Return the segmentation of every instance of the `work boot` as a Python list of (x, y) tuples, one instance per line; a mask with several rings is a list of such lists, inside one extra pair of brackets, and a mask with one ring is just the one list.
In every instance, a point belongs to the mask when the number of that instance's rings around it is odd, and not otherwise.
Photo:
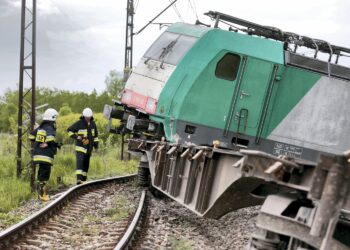
[(83, 184), (83, 181), (81, 180), (77, 180), (76, 186), (77, 185)]
[(44, 182), (40, 182), (38, 188), (38, 199), (45, 202), (49, 201), (50, 199), (49, 195), (47, 193), (46, 183)]

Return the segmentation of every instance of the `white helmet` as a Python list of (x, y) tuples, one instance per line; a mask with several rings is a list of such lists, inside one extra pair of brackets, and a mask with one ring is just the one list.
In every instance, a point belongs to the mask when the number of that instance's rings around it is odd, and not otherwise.
[(91, 109), (89, 108), (85, 108), (82, 113), (82, 114), (84, 117), (88, 117), (88, 118), (93, 116), (93, 113)]
[(48, 109), (44, 112), (43, 119), (45, 121), (56, 121), (58, 114), (58, 112), (54, 109), (50, 108)]

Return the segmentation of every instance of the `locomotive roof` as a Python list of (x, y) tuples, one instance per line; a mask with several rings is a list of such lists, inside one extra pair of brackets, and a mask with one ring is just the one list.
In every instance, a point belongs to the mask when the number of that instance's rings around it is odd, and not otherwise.
[[(308, 57), (297, 53), (296, 49), (293, 51), (286, 47), (286, 41), (283, 41), (277, 37), (276, 29), (271, 27), (261, 26), (266, 28), (267, 31), (275, 31), (274, 35), (269, 37), (261, 32), (258, 34), (254, 31), (243, 33), (228, 31), (209, 27), (184, 23), (175, 23), (168, 28), (167, 32), (176, 33), (200, 38), (207, 34), (213, 34), (212, 38), (221, 42), (223, 47), (227, 46), (232, 47), (232, 43), (235, 41), (242, 45), (238, 47), (234, 45), (237, 53), (241, 53), (277, 63), (284, 64), (316, 72), (321, 74), (343, 79), (350, 80), (350, 68), (344, 65), (338, 65), (338, 57), (347, 55), (343, 55), (349, 53), (350, 49), (338, 46), (332, 45), (323, 41), (305, 37), (301, 37), (300, 42), (294, 41), (296, 47), (301, 46), (312, 48), (317, 48), (314, 57)], [(321, 60), (317, 58), (317, 52), (319, 51), (327, 53), (329, 49), (330, 57), (329, 61)], [(248, 26), (256, 25), (255, 27), (257, 31), (259, 26), (260, 25), (239, 19), (239, 21), (246, 22)], [(336, 55), (337, 56), (335, 64), (330, 62), (332, 55)], [(284, 36), (288, 35), (288, 32), (284, 33)], [(229, 39), (231, 44), (227, 43)], [(219, 13), (221, 15), (225, 14)]]
[(283, 45), (281, 42), (267, 39), (262, 39), (255, 36), (249, 36), (245, 34), (229, 32), (225, 30), (207, 27), (205, 26), (182, 23), (175, 23), (165, 31), (199, 38), (198, 43), (205, 44), (216, 51), (224, 49), (269, 61), (281, 64), (284, 64), (283, 55)]
[(203, 36), (207, 31), (211, 29), (212, 28), (210, 28), (203, 26), (196, 25), (185, 23), (178, 22), (171, 25), (167, 30), (169, 32), (177, 33), (186, 35), (190, 36), (199, 37)]
[[(270, 26), (266, 26), (255, 23), (232, 16), (222, 13), (214, 11), (210, 11), (204, 15), (206, 15), (216, 20), (214, 27), (217, 28), (218, 26), (218, 22), (220, 21), (230, 26), (230, 30), (237, 32), (237, 31), (241, 31), (246, 33), (250, 35), (254, 35), (276, 40), (297, 46), (303, 46), (311, 49), (315, 49), (317, 54), (318, 50), (319, 51), (333, 55), (347, 56), (341, 53), (350, 54), (350, 48), (348, 48), (331, 44), (329, 42), (319, 39), (311, 38), (307, 36), (297, 34), (292, 32), (284, 31), (278, 28)], [(240, 28), (233, 25), (238, 25), (244, 28)]]

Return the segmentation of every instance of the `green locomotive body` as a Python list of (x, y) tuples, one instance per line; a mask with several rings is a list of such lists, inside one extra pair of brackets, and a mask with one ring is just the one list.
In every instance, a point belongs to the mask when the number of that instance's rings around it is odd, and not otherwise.
[(350, 118), (346, 115), (350, 98), (350, 69), (333, 63), (329, 67), (328, 62), (302, 56), (286, 50), (283, 42), (235, 32), (180, 23), (176, 23), (170, 27), (160, 36), (146, 53), (126, 84), (121, 103), (130, 108), (135, 108), (149, 115), (150, 120), (162, 125), (166, 141), (178, 144), (212, 145), (214, 141), (220, 142), (220, 148), (235, 149), (245, 148), (263, 151), (276, 155), (283, 155), (316, 162), (321, 152), (339, 154), (350, 148)]
[[(104, 113), (108, 119), (115, 118), (121, 120), (121, 125), (116, 129), (117, 133), (133, 135), (128, 141), (128, 150), (140, 156), (139, 181), (148, 186), (149, 174), (153, 189), (162, 192), (200, 216), (210, 218), (219, 218), (229, 212), (245, 207), (263, 204), (256, 221), (257, 231), (253, 234), (249, 243), (249, 249), (309, 249), (349, 249), (349, 244), (350, 219), (350, 119), (348, 115), (350, 98), (350, 68), (339, 65), (339, 58), (344, 55), (350, 56), (350, 49), (333, 45), (323, 41), (253, 23), (218, 12), (208, 13), (216, 22), (214, 28), (178, 23), (172, 25), (154, 42), (134, 69), (127, 82), (120, 101), (115, 101), (116, 107), (106, 106)], [(235, 32), (217, 29), (219, 20), (244, 27), (241, 34), (234, 25), (229, 28)], [(297, 53), (300, 47), (311, 49), (314, 53), (313, 57)], [(327, 60), (318, 60), (319, 52), (327, 54)]]

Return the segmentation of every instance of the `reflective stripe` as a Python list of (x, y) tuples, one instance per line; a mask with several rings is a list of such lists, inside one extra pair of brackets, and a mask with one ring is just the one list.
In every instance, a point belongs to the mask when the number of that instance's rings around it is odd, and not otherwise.
[(75, 134), (74, 132), (70, 131), (68, 131), (68, 135), (71, 136)]
[(29, 139), (31, 140), (35, 139), (35, 136), (33, 135), (29, 135)]
[(99, 140), (99, 138), (97, 136), (95, 139), (94, 137), (94, 142), (98, 142)]
[(76, 146), (75, 149), (78, 153), (79, 152), (86, 153), (87, 152), (87, 148), (86, 150), (85, 148), (80, 146)]
[(85, 176), (87, 176), (87, 172), (82, 171), (82, 175)]
[(93, 129), (92, 128), (92, 133), (94, 137), (97, 137), (97, 130)]
[(78, 130), (78, 135), (87, 135), (88, 134), (87, 129), (82, 129)]
[(50, 135), (46, 137), (46, 142), (56, 141), (55, 140), (55, 136)]
[(83, 175), (83, 171), (78, 169), (76, 171), (76, 175)]
[(39, 162), (44, 162), (52, 164), (53, 162), (53, 158), (47, 156), (41, 155), (34, 155), (33, 157), (33, 161), (36, 162), (41, 161)]
[(41, 130), (41, 129), (37, 131), (37, 135), (41, 135), (46, 136), (46, 134), (47, 134), (45, 130)]

